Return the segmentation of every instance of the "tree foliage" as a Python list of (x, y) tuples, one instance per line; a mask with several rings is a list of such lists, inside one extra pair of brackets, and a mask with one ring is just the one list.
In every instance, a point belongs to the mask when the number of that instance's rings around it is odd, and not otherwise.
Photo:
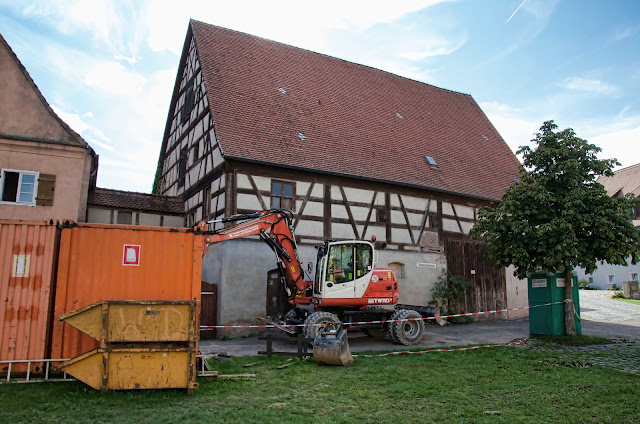
[(538, 266), (548, 270), (572, 270), (576, 267), (584, 267), (589, 274), (593, 272), (600, 260), (611, 264), (626, 265), (629, 255), (636, 264), (640, 255), (640, 231), (632, 225), (633, 209), (638, 207), (640, 200), (632, 196), (613, 198), (608, 195), (603, 185), (595, 181), (600, 175), (613, 176), (613, 166), (620, 165), (615, 159), (597, 159), (600, 148), (578, 137), (571, 128), (556, 132), (557, 126), (553, 121), (546, 121), (533, 139), (534, 149), (524, 146), (516, 152), (524, 157), (520, 180), (509, 188), (497, 208), (482, 208), (479, 213), (479, 222), (472, 230), (471, 237), (483, 237), (484, 242), (489, 243), (490, 256), (498, 266), (515, 265), (518, 277), (523, 278)]

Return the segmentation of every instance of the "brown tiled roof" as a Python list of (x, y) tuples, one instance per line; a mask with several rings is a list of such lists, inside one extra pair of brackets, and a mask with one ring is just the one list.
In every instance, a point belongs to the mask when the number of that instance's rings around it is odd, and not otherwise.
[[(376, 69), (238, 32), (192, 20), (191, 25), (197, 47), (217, 137), (227, 158), (340, 175), (430, 189), (498, 201), (520, 172), (518, 160), (471, 96), (422, 83)], [(431, 167), (425, 159), (425, 154), (435, 159), (438, 168)]]
[(129, 209), (146, 211), (159, 212), (170, 214), (184, 214), (184, 203), (180, 197), (175, 197), (155, 195), (102, 188), (97, 188), (90, 192), (88, 203), (89, 205), (113, 208)]
[(631, 193), (636, 197), (640, 197), (640, 164), (636, 164), (616, 171), (614, 176), (610, 177), (603, 176), (598, 178), (598, 182), (604, 185), (605, 188), (610, 196), (615, 196), (622, 190), (621, 194), (624, 195)]

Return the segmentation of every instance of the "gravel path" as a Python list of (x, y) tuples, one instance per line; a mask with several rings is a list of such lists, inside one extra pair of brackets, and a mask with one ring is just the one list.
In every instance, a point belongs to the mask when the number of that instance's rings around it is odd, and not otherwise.
[(640, 320), (640, 305), (630, 303), (617, 300), (611, 299), (612, 291), (604, 290), (580, 290), (579, 297), (580, 295), (581, 318), (587, 320), (612, 323), (617, 322), (633, 320)]

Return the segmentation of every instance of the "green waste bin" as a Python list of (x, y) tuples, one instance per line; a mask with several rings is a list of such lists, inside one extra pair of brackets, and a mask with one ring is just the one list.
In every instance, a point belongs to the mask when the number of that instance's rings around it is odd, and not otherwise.
[[(545, 335), (565, 335), (564, 319), (565, 309), (565, 304), (563, 303), (545, 306), (537, 306), (549, 303), (560, 302), (565, 299), (564, 275), (560, 273), (540, 272), (528, 276), (528, 291), (530, 308), (529, 312), (530, 334)], [(578, 279), (575, 273), (572, 276), (572, 296), (576, 311), (580, 314)], [(574, 313), (574, 320), (577, 334), (581, 334), (581, 323)]]

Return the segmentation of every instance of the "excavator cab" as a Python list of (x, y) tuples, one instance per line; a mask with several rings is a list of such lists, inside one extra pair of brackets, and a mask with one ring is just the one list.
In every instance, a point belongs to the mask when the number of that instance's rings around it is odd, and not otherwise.
[(349, 299), (362, 298), (372, 278), (375, 261), (375, 250), (372, 243), (365, 241), (353, 241), (326, 242), (318, 249), (315, 276), (313, 284), (313, 296), (324, 299)]

